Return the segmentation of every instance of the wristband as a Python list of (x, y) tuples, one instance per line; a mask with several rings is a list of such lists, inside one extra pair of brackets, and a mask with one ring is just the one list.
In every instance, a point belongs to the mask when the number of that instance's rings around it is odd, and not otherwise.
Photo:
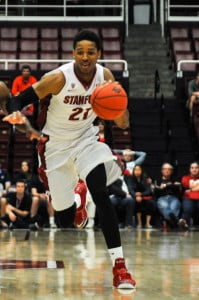
[(26, 106), (30, 104), (38, 103), (39, 99), (39, 98), (35, 92), (32, 86), (31, 86), (19, 94), (19, 95), (11, 97), (7, 103), (7, 105), (6, 107), (9, 114), (16, 111), (23, 109)]

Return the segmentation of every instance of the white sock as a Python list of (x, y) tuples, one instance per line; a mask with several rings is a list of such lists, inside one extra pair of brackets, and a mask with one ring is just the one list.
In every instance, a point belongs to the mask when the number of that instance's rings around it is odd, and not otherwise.
[(51, 225), (55, 224), (54, 223), (54, 216), (50, 216), (49, 219), (50, 226)]
[(120, 247), (119, 247), (108, 249), (109, 254), (111, 258), (113, 266), (115, 265), (115, 260), (118, 258), (123, 258), (123, 250), (121, 245)]
[(79, 194), (75, 194), (75, 198), (76, 208), (79, 208), (81, 205), (81, 198)]

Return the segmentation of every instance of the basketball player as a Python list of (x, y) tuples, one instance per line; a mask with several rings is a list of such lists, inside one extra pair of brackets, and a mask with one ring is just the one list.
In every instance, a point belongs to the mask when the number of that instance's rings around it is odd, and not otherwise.
[[(93, 125), (96, 116), (90, 104), (90, 96), (97, 85), (102, 84), (106, 81), (114, 81), (114, 77), (110, 70), (101, 66), (97, 62), (101, 55), (101, 42), (99, 38), (95, 33), (86, 30), (80, 32), (75, 36), (73, 46), (73, 55), (74, 61), (66, 64), (44, 75), (42, 79), (34, 84), (19, 95), (11, 99), (6, 107), (9, 113), (15, 112), (3, 118), (11, 123), (20, 122), (24, 123), (24, 116), (20, 121), (20, 113), (15, 111), (20, 110), (28, 104), (36, 102), (48, 95), (51, 95), (43, 122), (42, 134), (48, 138), (43, 149), (46, 165), (46, 170), (53, 206), (57, 213), (61, 227), (68, 227), (74, 220), (76, 208), (78, 208), (82, 218), (87, 218), (85, 211), (85, 201), (80, 201), (79, 205), (74, 202), (74, 190), (79, 178), (85, 181), (87, 186), (96, 205), (102, 230), (113, 265), (113, 286), (116, 288), (135, 289), (136, 282), (131, 276), (126, 267), (122, 249), (116, 214), (109, 198), (106, 187), (117, 179), (121, 174), (121, 169), (118, 163), (107, 144), (98, 141), (98, 127)], [(117, 126), (124, 129), (129, 126), (129, 115), (127, 109), (124, 114), (116, 120), (114, 120)]]

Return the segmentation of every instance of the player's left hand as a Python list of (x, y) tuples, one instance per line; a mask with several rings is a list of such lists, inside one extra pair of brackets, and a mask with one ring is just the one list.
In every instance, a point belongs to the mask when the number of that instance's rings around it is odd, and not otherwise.
[(15, 125), (16, 124), (25, 124), (26, 122), (26, 117), (19, 111), (15, 111), (17, 112), (13, 112), (13, 113), (6, 116), (2, 119), (5, 123), (6, 121), (9, 122), (11, 124)]
[(31, 140), (37, 139), (39, 141), (44, 143), (49, 139), (45, 136), (44, 136), (39, 132), (33, 128), (30, 128), (32, 129), (26, 131), (26, 136)]

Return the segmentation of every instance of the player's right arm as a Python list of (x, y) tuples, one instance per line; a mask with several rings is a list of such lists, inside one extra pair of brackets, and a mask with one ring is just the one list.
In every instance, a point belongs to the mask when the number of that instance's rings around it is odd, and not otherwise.
[[(46, 95), (53, 94), (58, 94), (63, 87), (65, 83), (65, 77), (61, 71), (56, 72), (50, 72), (43, 76), (41, 80), (35, 83), (17, 96), (11, 97), (7, 103), (6, 108), (8, 113), (6, 117), (4, 117), (3, 121), (6, 121), (12, 124), (26, 124), (27, 129), (26, 132), (30, 137), (30, 129), (31, 129), (27, 120), (20, 112), (23, 108), (29, 104), (34, 103), (38, 103), (38, 101), (44, 99)], [(33, 136), (37, 136), (35, 132), (31, 130)]]
[(62, 72), (60, 71), (54, 72), (52, 71), (43, 76), (40, 81), (37, 82), (32, 85), (32, 87), (37, 95), (39, 99), (44, 99), (47, 95), (52, 94), (56, 95), (57, 94), (60, 92), (63, 87), (65, 83), (65, 78)]
[(47, 95), (52, 94), (56, 94), (60, 92), (65, 83), (65, 79), (63, 74), (60, 70), (56, 72), (50, 72), (45, 75), (38, 81), (15, 97), (11, 97), (11, 98), (7, 104), (7, 109), (8, 113), (12, 113), (18, 111), (20, 111), (24, 107), (32, 103), (38, 103), (39, 100), (45, 98)]

